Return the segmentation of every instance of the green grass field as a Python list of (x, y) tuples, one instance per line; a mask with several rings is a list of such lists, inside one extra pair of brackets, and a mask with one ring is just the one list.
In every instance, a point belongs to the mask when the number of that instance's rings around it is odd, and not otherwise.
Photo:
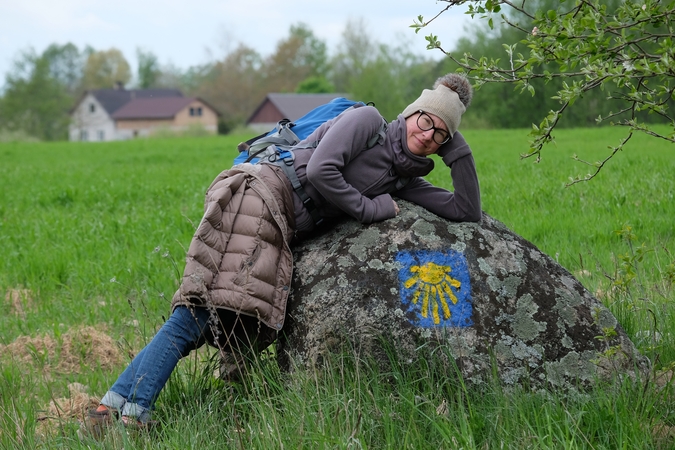
[[(385, 374), (355, 364), (350, 355), (336, 355), (332, 368), (316, 373), (281, 374), (271, 358), (259, 361), (250, 377), (241, 385), (225, 386), (211, 378), (210, 351), (203, 351), (181, 363), (156, 405), (162, 428), (148, 435), (112, 430), (102, 443), (78, 434), (78, 422), (67, 415), (78, 406), (66, 402), (87, 402), (103, 394), (128, 361), (128, 355), (139, 350), (165, 318), (182, 272), (184, 253), (203, 209), (203, 194), (214, 177), (231, 164), (237, 143), (249, 136), (155, 139), (113, 143), (0, 143), (0, 291), (6, 313), (0, 317), (0, 448), (571, 448), (675, 448), (675, 413), (672, 381), (664, 387), (628, 383), (573, 397), (551, 392), (503, 391), (499, 385), (468, 389), (436, 367), (407, 368)], [(675, 363), (675, 225), (675, 148), (655, 139), (636, 135), (593, 181), (565, 188), (568, 177), (589, 172), (570, 158), (574, 154), (590, 162), (604, 157), (619, 140), (623, 129), (604, 128), (557, 131), (557, 144), (547, 147), (539, 164), (518, 157), (527, 150), (526, 130), (468, 130), (465, 134), (475, 153), (485, 211), (556, 259), (611, 308), (642, 351), (653, 360), (656, 372), (672, 370)], [(448, 170), (438, 166), (428, 178), (435, 184), (451, 188)]]

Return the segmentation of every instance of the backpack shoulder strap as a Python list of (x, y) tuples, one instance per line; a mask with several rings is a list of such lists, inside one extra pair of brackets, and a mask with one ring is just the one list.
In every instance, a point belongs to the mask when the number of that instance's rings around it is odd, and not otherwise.
[(294, 190), (301, 200), (303, 204), (309, 213), (312, 219), (317, 226), (323, 221), (315, 204), (311, 197), (307, 193), (300, 182), (294, 167), (294, 155), (292, 150), (281, 151), (272, 144), (269, 148), (274, 150), (274, 154), (260, 160), (261, 163), (273, 164), (279, 166), (284, 172), (291, 183)]
[(388, 126), (387, 120), (383, 116), (381, 122), (380, 127), (376, 133), (368, 140), (367, 145), (367, 149), (371, 148), (377, 144), (383, 144), (386, 137), (386, 133)]

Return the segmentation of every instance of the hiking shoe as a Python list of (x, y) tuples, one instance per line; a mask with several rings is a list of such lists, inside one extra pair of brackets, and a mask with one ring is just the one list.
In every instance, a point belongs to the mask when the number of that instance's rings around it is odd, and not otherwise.
[(99, 440), (104, 435), (106, 430), (113, 422), (117, 418), (118, 414), (117, 410), (112, 410), (101, 404), (95, 409), (90, 409), (85, 420), (86, 428), (90, 435)]
[(125, 428), (132, 430), (146, 431), (150, 431), (158, 426), (158, 421), (152, 420), (146, 421), (148, 422), (143, 422), (134, 417), (128, 416), (122, 416), (121, 421)]

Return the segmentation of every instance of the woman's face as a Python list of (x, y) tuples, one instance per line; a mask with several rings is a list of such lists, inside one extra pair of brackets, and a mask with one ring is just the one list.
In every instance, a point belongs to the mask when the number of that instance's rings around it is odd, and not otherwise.
[[(420, 156), (427, 156), (435, 153), (439, 150), (440, 145), (434, 141), (433, 136), (436, 129), (444, 130), (447, 134), (447, 128), (443, 122), (439, 117), (429, 113), (425, 113), (433, 122), (433, 127), (425, 131), (418, 126), (418, 119), (422, 113), (418, 112), (406, 118), (407, 142), (409, 150), (414, 154)], [(429, 124), (425, 126), (431, 126)]]

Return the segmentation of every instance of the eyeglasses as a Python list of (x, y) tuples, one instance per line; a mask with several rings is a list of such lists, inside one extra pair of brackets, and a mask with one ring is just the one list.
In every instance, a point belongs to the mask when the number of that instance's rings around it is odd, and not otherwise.
[(417, 125), (422, 131), (434, 130), (433, 139), (436, 144), (441, 145), (447, 143), (451, 138), (450, 134), (446, 130), (436, 127), (432, 119), (425, 111), (419, 110), (419, 115), (417, 119)]

